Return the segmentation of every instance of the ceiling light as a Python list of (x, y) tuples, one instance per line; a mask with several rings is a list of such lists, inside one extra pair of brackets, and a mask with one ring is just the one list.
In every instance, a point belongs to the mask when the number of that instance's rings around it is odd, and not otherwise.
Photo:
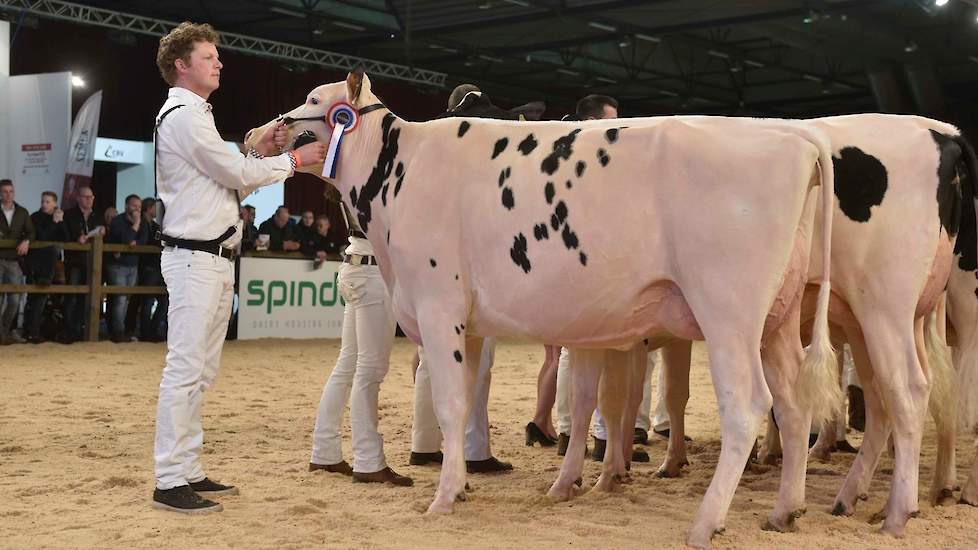
[(803, 23), (807, 24), (811, 24), (819, 19), (819, 14), (813, 10), (809, 10), (803, 19)]
[(918, 50), (918, 46), (917, 43), (911, 40), (912, 41), (907, 41), (904, 47), (904, 51), (907, 53), (912, 53)]
[(478, 56), (479, 58), (484, 60), (487, 61), (499, 63), (503, 62), (503, 59), (483, 54)]
[(294, 10), (277, 7), (270, 7), (269, 11), (283, 15), (299, 18), (305, 18), (307, 14)]
[(86, 83), (82, 77), (73, 75), (71, 78), (72, 87), (83, 88), (86, 86)]
[(333, 25), (339, 27), (348, 29), (356, 31), (365, 31), (366, 27), (359, 25), (342, 21), (333, 21)]
[(609, 32), (616, 32), (618, 27), (597, 22), (592, 21), (588, 22), (588, 26), (596, 29), (603, 30)]
[(678, 93), (667, 90), (661, 90), (658, 92), (662, 95), (671, 97), (675, 97), (679, 95)]
[(479, 5), (478, 4), (478, 9), (482, 10), (486, 10), (492, 8), (492, 6), (491, 2), (485, 2)]
[(557, 67), (556, 72), (567, 75), (574, 76), (580, 76), (581, 73), (568, 69), (562, 68), (558, 68)]
[(761, 68), (765, 67), (764, 63), (757, 61), (747, 59), (749, 60), (744, 60), (744, 63), (749, 66), (757, 68)]
[(715, 50), (710, 50), (706, 53), (711, 56), (721, 58), (727, 59), (731, 56), (730, 55), (724, 52), (719, 51)]
[(317, 28), (312, 31), (314, 35), (322, 35), (324, 31), (320, 28)]
[(935, 2), (935, 6), (940, 7), (942, 7), (948, 4), (949, 0), (936, 0)]
[(515, 5), (523, 7), (529, 7), (530, 3), (526, 1), (522, 0), (503, 0), (506, 2)]
[(822, 82), (821, 78), (817, 76), (809, 74), (803, 74), (802, 77), (803, 78), (810, 81), (817, 82)]
[(639, 33), (634, 35), (634, 37), (641, 40), (650, 42), (657, 43), (661, 42), (661, 39), (657, 37)]
[(611, 84), (616, 84), (619, 82), (616, 80), (601, 76), (598, 76), (594, 78), (596, 79), (596, 80)]

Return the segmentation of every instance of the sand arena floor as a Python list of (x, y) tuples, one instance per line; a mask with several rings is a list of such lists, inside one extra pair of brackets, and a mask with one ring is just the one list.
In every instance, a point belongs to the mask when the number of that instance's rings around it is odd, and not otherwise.
[[(713, 473), (720, 445), (715, 401), (702, 345), (695, 347), (688, 426), (694, 440), (685, 477), (665, 481), (652, 476), (666, 444), (657, 438), (648, 448), (654, 463), (634, 466), (634, 482), (615, 494), (590, 494), (568, 503), (552, 504), (544, 494), (560, 467), (555, 451), (523, 446), (523, 427), (533, 414), (537, 371), (543, 356), (542, 345), (505, 342), (499, 345), (490, 402), (494, 454), (515, 464), (514, 473), (469, 477), (472, 489), (453, 517), (423, 517), (439, 475), (437, 468), (408, 466), (411, 414), (411, 344), (399, 338), (381, 395), (381, 426), (390, 465), (417, 481), (412, 489), (356, 484), (339, 475), (307, 472), (311, 430), (320, 393), (339, 349), (336, 341), (256, 341), (227, 343), (221, 375), (205, 402), (205, 464), (213, 478), (239, 485), (242, 495), (222, 498), (226, 511), (202, 517), (187, 517), (151, 509), (154, 411), (164, 348), (163, 344), (49, 344), (0, 348), (0, 495), (0, 547), (5, 548), (397, 548), (681, 548), (685, 533)], [(799, 534), (762, 533), (760, 527), (773, 505), (780, 469), (744, 474), (722, 536), (713, 541), (718, 548), (962, 548), (978, 548), (978, 509), (964, 506), (933, 508), (925, 502), (935, 448), (932, 430), (925, 437), (921, 474), (921, 516), (911, 521), (906, 539), (897, 540), (879, 534), (866, 520), (884, 504), (892, 461), (884, 457), (868, 502), (860, 503), (854, 518), (836, 518), (827, 513), (852, 456), (836, 455), (830, 463), (810, 463), (808, 479), (808, 514), (799, 521)], [(975, 455), (972, 441), (964, 439), (958, 447), (961, 481)], [(587, 461), (585, 477), (596, 479), (598, 464)]]

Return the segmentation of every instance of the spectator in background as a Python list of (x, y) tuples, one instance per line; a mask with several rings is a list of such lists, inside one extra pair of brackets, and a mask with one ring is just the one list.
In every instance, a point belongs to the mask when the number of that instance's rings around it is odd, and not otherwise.
[[(0, 284), (23, 284), (23, 274), (19, 259), (28, 253), (30, 241), (35, 240), (35, 233), (32, 221), (28, 211), (14, 201), (15, 193), (13, 182), (4, 178), (0, 183), (0, 239), (14, 240), (18, 243), (16, 248), (0, 249)], [(13, 335), (12, 328), (19, 310), (20, 294), (9, 293), (0, 295), (2, 302), (0, 309), (0, 346), (22, 341)]]
[[(141, 212), (143, 202), (138, 195), (128, 195), (125, 202), (125, 213), (117, 215), (111, 222), (107, 242), (116, 244), (143, 245), (147, 244), (148, 234), (147, 225), (143, 223)], [(110, 286), (135, 286), (137, 281), (139, 256), (138, 254), (116, 252), (111, 254), (107, 269)], [(125, 323), (126, 307), (129, 299), (127, 295), (114, 295), (110, 299), (112, 313), (110, 319), (110, 329), (112, 341), (117, 343), (128, 341), (125, 332)]]
[(322, 261), (326, 260), (327, 255), (335, 255), (339, 254), (339, 247), (331, 238), (329, 234), (330, 228), (330, 221), (326, 215), (320, 215), (315, 220), (315, 231), (310, 235), (303, 236), (300, 249), (303, 254), (314, 257), (317, 261)]
[(111, 228), (112, 221), (118, 216), (118, 210), (113, 206), (108, 206), (103, 213), (103, 224), (107, 229)]
[(299, 222), (295, 228), (296, 230), (296, 235), (301, 245), (307, 238), (312, 238), (316, 233), (316, 218), (314, 213), (310, 210), (303, 211), (303, 212)]
[[(40, 209), (30, 216), (34, 227), (37, 241), (64, 242), (68, 240), (68, 232), (63, 219), (65, 214), (58, 207), (58, 196), (55, 192), (46, 191), (42, 193)], [(26, 260), (28, 284), (49, 285), (54, 281), (56, 263), (59, 257), (60, 247), (51, 246), (29, 250)], [(28, 341), (35, 344), (43, 342), (40, 331), (48, 294), (29, 294), (25, 311), (25, 325)]]
[[(91, 237), (105, 234), (105, 229), (93, 211), (95, 196), (90, 186), (84, 185), (76, 189), (77, 206), (66, 211), (64, 215), (64, 222), (67, 228), (69, 241), (87, 245)], [(63, 343), (71, 343), (82, 338), (86, 317), (83, 310), (84, 296), (79, 294), (70, 294), (65, 296), (65, 321)], [(71, 285), (88, 285), (88, 253), (81, 251), (65, 251), (66, 284)]]
[(300, 244), (295, 233), (295, 228), (289, 224), (290, 217), (288, 208), (284, 206), (279, 206), (273, 216), (261, 224), (259, 228), (259, 234), (266, 234), (270, 236), (269, 251), (294, 251), (299, 250)]
[(242, 253), (256, 249), (256, 243), (259, 232), (254, 224), (256, 216), (255, 207), (251, 205), (243, 205), (240, 210), (240, 217), (243, 222), (241, 249)]
[[(168, 301), (166, 293), (159, 295), (146, 295), (140, 301), (139, 330), (139, 340), (153, 342), (165, 340), (164, 325), (167, 315)], [(161, 270), (161, 254), (138, 254), (138, 271), (137, 280), (139, 286), (164, 286)], [(158, 235), (160, 227), (156, 220), (156, 200), (150, 196), (142, 200), (142, 221), (148, 232), (146, 244), (161, 246)]]

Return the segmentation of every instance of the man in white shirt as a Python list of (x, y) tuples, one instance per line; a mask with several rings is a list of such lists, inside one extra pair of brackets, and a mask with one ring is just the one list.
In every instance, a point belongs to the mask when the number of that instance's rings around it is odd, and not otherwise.
[(239, 199), (261, 186), (283, 181), (292, 175), (296, 167), (324, 162), (325, 146), (315, 142), (292, 152), (266, 158), (284, 147), (285, 133), (280, 126), (269, 129), (247, 157), (228, 149), (216, 128), (208, 98), (219, 86), (221, 64), (217, 53), (218, 34), (208, 25), (182, 24), (161, 39), (156, 62), (165, 81), (172, 86), (157, 118), (156, 163), (163, 249), (160, 265), (170, 298), (168, 348), (159, 393), (154, 451), (156, 486), (152, 502), (156, 508), (191, 514), (221, 511), (221, 505), (204, 497), (238, 493), (236, 488), (208, 480), (200, 462), (203, 440), (201, 412), (204, 391), (212, 385), (218, 369), (232, 301), (234, 280), (233, 252), (242, 237)]

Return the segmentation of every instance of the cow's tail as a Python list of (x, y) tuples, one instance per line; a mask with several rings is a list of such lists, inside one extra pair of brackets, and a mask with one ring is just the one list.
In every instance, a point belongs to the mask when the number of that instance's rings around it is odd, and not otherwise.
[(826, 136), (820, 133), (810, 138), (819, 148), (818, 166), (820, 177), (822, 212), (821, 226), (822, 246), (821, 250), (823, 271), (821, 277), (811, 341), (802, 363), (797, 385), (797, 396), (803, 409), (811, 411), (813, 424), (828, 426), (841, 407), (844, 399), (839, 385), (835, 351), (830, 343), (828, 312), (831, 293), (830, 274), (832, 220), (834, 205), (834, 175), (831, 146)]
[[(967, 327), (955, 327), (958, 333), (959, 343), (956, 366), (957, 371), (953, 389), (957, 395), (957, 424), (960, 429), (970, 429), (978, 423), (978, 358), (973, 351), (973, 343), (962, 344), (962, 340), (974, 333)], [(963, 168), (961, 175), (963, 201), (971, 201), (972, 208), (963, 207), (961, 224), (956, 244), (956, 252), (963, 246), (976, 248), (971, 252), (978, 254), (978, 160), (972, 145), (959, 133), (952, 139), (961, 147), (962, 157), (959, 165)], [(973, 219), (964, 219), (965, 215)]]
[(955, 412), (956, 393), (953, 386), (954, 382), (954, 371), (949, 349), (939, 330), (939, 323), (944, 320), (938, 318), (938, 313), (944, 310), (940, 308), (937, 308), (926, 317), (924, 331), (924, 341), (929, 370), (930, 395), (929, 402), (929, 410), (938, 426), (946, 428), (953, 427), (952, 423)]

